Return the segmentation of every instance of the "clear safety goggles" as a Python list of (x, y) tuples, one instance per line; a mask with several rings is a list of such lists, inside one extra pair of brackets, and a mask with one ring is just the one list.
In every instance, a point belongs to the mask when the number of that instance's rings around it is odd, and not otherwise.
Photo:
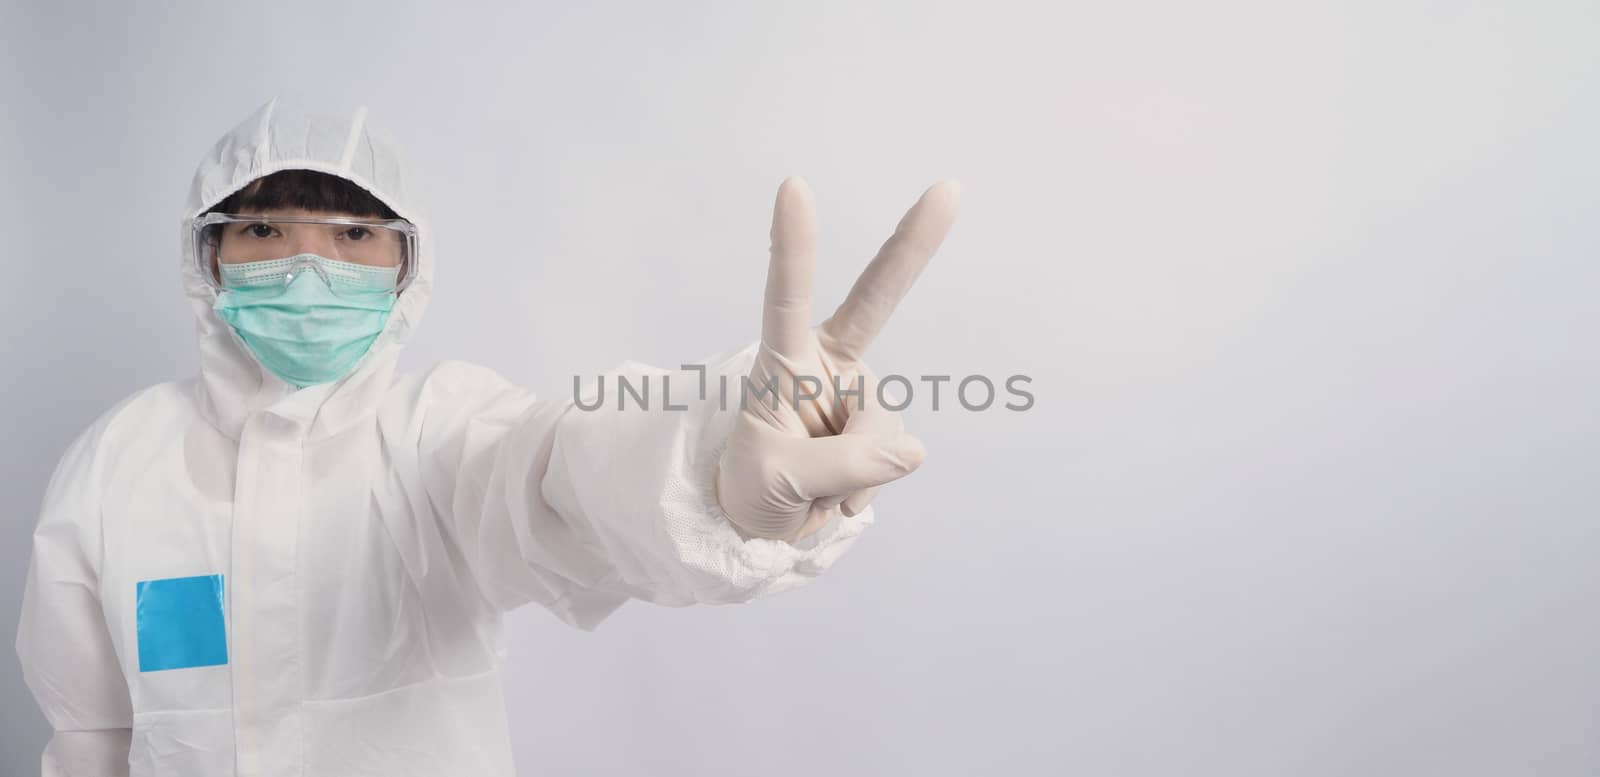
[(405, 220), (317, 217), (291, 217), (212, 213), (196, 218), (192, 224), (193, 251), (200, 273), (214, 289), (284, 286), (301, 270), (317, 271), (334, 289), (402, 291), (416, 275), (417, 237), (415, 225)]

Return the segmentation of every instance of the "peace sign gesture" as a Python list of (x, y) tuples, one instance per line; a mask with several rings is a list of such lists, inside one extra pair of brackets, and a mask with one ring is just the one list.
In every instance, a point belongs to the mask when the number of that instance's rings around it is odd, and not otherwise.
[(751, 390), (744, 400), (717, 470), (717, 499), (742, 536), (796, 540), (823, 526), (838, 508), (853, 516), (865, 508), (881, 485), (904, 476), (920, 465), (925, 455), (921, 442), (903, 431), (901, 417), (877, 402), (877, 379), (862, 360), (866, 351), (943, 240), (956, 216), (960, 187), (951, 180), (931, 186), (901, 220), (831, 317), (812, 328), (811, 300), (816, 262), (816, 217), (811, 191), (802, 178), (790, 177), (780, 184), (774, 209), (761, 341), (749, 377)]

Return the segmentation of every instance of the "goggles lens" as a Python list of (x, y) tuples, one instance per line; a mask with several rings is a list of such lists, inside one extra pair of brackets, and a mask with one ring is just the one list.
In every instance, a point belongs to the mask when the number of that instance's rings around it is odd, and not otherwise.
[(196, 255), (204, 275), (216, 286), (258, 286), (270, 282), (285, 282), (284, 276), (296, 262), (311, 257), (331, 282), (347, 282), (369, 291), (389, 277), (394, 279), (388, 290), (402, 288), (413, 274), (416, 251), (415, 227), (402, 220), (339, 218), (297, 218), (224, 214), (207, 214), (196, 222)]

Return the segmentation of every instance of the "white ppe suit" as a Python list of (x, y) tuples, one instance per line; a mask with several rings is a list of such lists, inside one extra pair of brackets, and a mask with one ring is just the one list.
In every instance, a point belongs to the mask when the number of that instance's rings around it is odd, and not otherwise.
[[(670, 606), (742, 602), (794, 587), (829, 567), (873, 519), (871, 511), (839, 517), (803, 540), (740, 539), (713, 496), (717, 462), (738, 406), (676, 390), (699, 382), (695, 371), (677, 372), (673, 400), (689, 410), (579, 409), (570, 401), (540, 400), (484, 366), (448, 360), (419, 375), (398, 373), (395, 362), (428, 306), (434, 266), (428, 222), (407, 198), (395, 150), (359, 111), (328, 117), (273, 100), (219, 141), (198, 169), (184, 216), (192, 219), (256, 178), (290, 168), (340, 175), (371, 192), (419, 228), (419, 275), (399, 297), (380, 337), (343, 380), (296, 390), (262, 367), (213, 310), (215, 294), (186, 255), (181, 278), (199, 325), (200, 375), (143, 389), (113, 406), (71, 442), (49, 482), (35, 532), (16, 647), (29, 685), (55, 732), (41, 757), (45, 776), (237, 777), (484, 777), (514, 774), (499, 673), (503, 613), (535, 601), (575, 628), (592, 629), (630, 597)], [(731, 386), (749, 371), (757, 342), (728, 357), (707, 360), (709, 384), (725, 373)], [(617, 371), (635, 377), (669, 372), (629, 362)]]

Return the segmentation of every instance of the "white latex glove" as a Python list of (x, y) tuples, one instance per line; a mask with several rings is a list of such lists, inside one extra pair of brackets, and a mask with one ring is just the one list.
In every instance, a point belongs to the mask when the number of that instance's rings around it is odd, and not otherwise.
[[(780, 185), (774, 209), (761, 341), (749, 378), (751, 385), (719, 463), (716, 483), (719, 504), (744, 538), (758, 537), (797, 540), (824, 526), (837, 509), (853, 517), (870, 503), (879, 486), (907, 475), (921, 464), (926, 454), (919, 440), (903, 432), (901, 417), (877, 403), (877, 380), (861, 358), (947, 234), (957, 212), (960, 185), (950, 180), (932, 185), (902, 219), (832, 316), (814, 329), (810, 324), (816, 241), (816, 217), (811, 191), (802, 178), (790, 177)], [(795, 403), (795, 377), (809, 376), (800, 393), (820, 396)], [(862, 387), (862, 395), (836, 394), (834, 377), (846, 393)], [(730, 386), (730, 407), (738, 403), (739, 388)], [(777, 404), (764, 388), (775, 379)]]

